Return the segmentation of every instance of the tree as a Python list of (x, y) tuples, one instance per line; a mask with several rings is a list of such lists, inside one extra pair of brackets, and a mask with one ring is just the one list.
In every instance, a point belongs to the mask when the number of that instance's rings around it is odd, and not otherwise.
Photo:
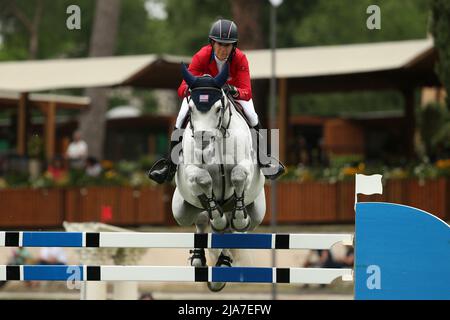
[[(89, 0), (40, 0), (43, 4), (42, 17), (39, 24), (38, 43), (35, 59), (69, 58), (76, 57), (86, 57), (89, 53), (89, 47), (95, 11), (95, 1)], [(156, 52), (160, 53), (167, 52), (167, 44), (170, 40), (165, 31), (165, 21), (154, 19), (149, 19), (145, 7), (145, 0), (122, 1), (116, 52), (118, 55), (133, 54), (143, 54)], [(11, 0), (0, 0), (0, 35), (3, 41), (0, 53), (0, 60), (23, 60), (29, 58), (28, 50), (30, 39), (30, 34), (20, 20), (12, 11)], [(80, 7), (81, 15), (81, 30), (70, 30), (66, 28), (66, 21), (69, 16), (66, 11), (70, 5), (76, 5)], [(37, 8), (35, 0), (13, 0), (26, 17), (33, 17)]]
[(164, 30), (159, 30), (167, 35), (169, 43), (167, 49), (173, 54), (188, 55), (192, 55), (200, 49), (204, 45), (208, 43), (208, 34), (211, 26), (214, 21), (219, 18), (230, 18), (231, 15), (229, 3), (226, 1), (208, 0), (194, 0), (188, 1), (170, 0), (166, 0), (166, 4), (167, 18)]
[(432, 0), (431, 9), (432, 16), (430, 28), (434, 38), (434, 44), (437, 50), (439, 59), (436, 70), (447, 93), (446, 101), (447, 109), (450, 110), (450, 33), (450, 2), (447, 0)]
[[(110, 56), (114, 55), (116, 47), (117, 34), (119, 23), (120, 8), (121, 0), (97, 0), (96, 5), (94, 22), (91, 39), (89, 56), (93, 57)], [(103, 149), (105, 134), (106, 112), (108, 107), (107, 92), (107, 88), (90, 88), (86, 90), (86, 95), (91, 98), (91, 107), (80, 116), (80, 126), (81, 132), (89, 147), (89, 154), (100, 159), (103, 157)]]
[[(349, 0), (332, 1), (322, 0), (317, 0), (315, 5), (308, 7), (307, 14), (294, 25), (291, 30), (295, 43), (300, 46), (327, 45), (403, 40), (423, 38), (427, 35), (427, 23), (429, 8), (429, 0), (394, 1), (386, 0), (361, 0), (357, 1)], [(377, 4), (381, 10), (381, 30), (369, 30), (366, 26), (366, 21), (369, 16), (366, 12), (367, 6)]]
[[(268, 39), (263, 32), (262, 17), (263, 2), (256, 0), (230, 0), (233, 19), (238, 26), (239, 46), (240, 50), (246, 50), (261, 49), (265, 48)], [(267, 81), (252, 81), (252, 92), (254, 104), (257, 108), (260, 122), (264, 125), (267, 117), (267, 108), (265, 107), (267, 104)]]
[(16, 0), (11, 0), (6, 3), (5, 11), (10, 14), (13, 15), (26, 31), (28, 34), (28, 59), (35, 59), (37, 56), (39, 45), (39, 34), (40, 26), (43, 14), (44, 3), (43, 0), (35, 0), (34, 5), (31, 11), (32, 16), (30, 17), (25, 10), (21, 8), (21, 7)]
[(261, 12), (262, 2), (258, 0), (230, 0), (233, 19), (236, 23), (238, 27), (239, 37), (239, 45), (243, 50), (248, 49), (262, 49), (265, 45), (265, 41), (262, 29)]

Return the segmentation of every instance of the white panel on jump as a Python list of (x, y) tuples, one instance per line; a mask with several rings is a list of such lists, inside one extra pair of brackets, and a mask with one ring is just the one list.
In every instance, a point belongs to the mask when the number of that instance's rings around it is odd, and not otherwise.
[(0, 266), (0, 281), (6, 281), (6, 266)]
[(290, 279), (290, 283), (320, 284), (329, 284), (335, 279), (341, 277), (343, 281), (353, 281), (353, 269), (335, 268), (291, 268)]
[(0, 230), (0, 247), (4, 247), (5, 245), (5, 232), (1, 232)]
[(341, 242), (345, 245), (353, 245), (353, 234), (290, 234), (290, 249), (329, 249), (335, 244)]
[(195, 268), (191, 267), (186, 267), (148, 266), (101, 266), (101, 280), (104, 281), (166, 281), (178, 281), (191, 282), (195, 281)]
[(155, 248), (159, 247), (164, 248), (173, 248), (194, 247), (194, 237), (193, 233), (138, 233), (134, 232), (126, 233), (102, 232), (100, 235), (100, 247), (130, 247)]

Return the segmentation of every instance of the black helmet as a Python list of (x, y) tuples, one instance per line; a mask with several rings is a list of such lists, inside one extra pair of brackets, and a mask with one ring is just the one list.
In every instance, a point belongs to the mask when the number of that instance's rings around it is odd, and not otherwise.
[(213, 24), (210, 30), (209, 35), (209, 39), (221, 43), (232, 43), (236, 44), (238, 40), (238, 33), (236, 24), (232, 20), (220, 19)]

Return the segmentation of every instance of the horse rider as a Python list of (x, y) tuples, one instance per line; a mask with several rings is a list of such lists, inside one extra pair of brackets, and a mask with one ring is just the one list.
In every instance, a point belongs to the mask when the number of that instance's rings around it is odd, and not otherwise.
[[(201, 48), (193, 57), (188, 69), (193, 76), (201, 76), (207, 74), (215, 77), (221, 70), (224, 65), (228, 62), (230, 75), (223, 89), (230, 95), (241, 105), (251, 127), (257, 131), (260, 138), (265, 136), (259, 134), (261, 127), (252, 100), (252, 93), (248, 61), (245, 55), (241, 50), (237, 48), (238, 38), (238, 33), (236, 24), (232, 21), (224, 19), (220, 19), (213, 24), (209, 33), (209, 43)], [(176, 171), (176, 165), (171, 158), (171, 151), (181, 140), (171, 140), (168, 159), (162, 159), (164, 166), (158, 170), (151, 169), (148, 174), (149, 178), (160, 184), (172, 180)], [(189, 110), (189, 105), (186, 97), (189, 92), (188, 84), (183, 80), (178, 89), (178, 96), (182, 99), (182, 104), (176, 122), (174, 130), (182, 128)], [(271, 174), (265, 174), (266, 178), (274, 180), (283, 174), (285, 170), (284, 165), (276, 159), (272, 159), (266, 164), (262, 163), (258, 151), (257, 156), (259, 166), (263, 168), (270, 168)], [(268, 148), (268, 156), (271, 157)]]

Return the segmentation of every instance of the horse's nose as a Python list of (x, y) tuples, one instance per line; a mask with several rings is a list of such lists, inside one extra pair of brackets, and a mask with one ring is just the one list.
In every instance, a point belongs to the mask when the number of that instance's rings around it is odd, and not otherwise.
[(203, 150), (209, 146), (212, 141), (213, 137), (213, 136), (212, 132), (208, 131), (196, 131), (194, 134), (194, 138), (197, 145), (201, 145), (201, 149)]

